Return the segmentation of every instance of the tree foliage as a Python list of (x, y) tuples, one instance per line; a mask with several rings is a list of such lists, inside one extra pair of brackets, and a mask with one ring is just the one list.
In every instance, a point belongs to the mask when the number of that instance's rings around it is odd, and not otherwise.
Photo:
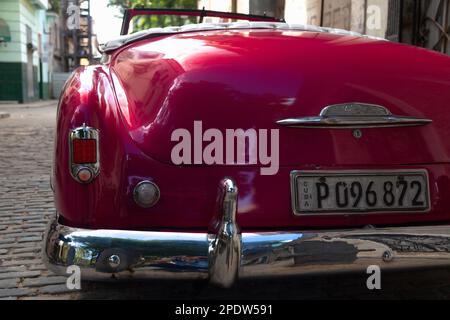
[[(126, 8), (153, 8), (188, 9), (197, 9), (197, 0), (124, 0), (109, 0), (108, 6), (118, 7), (121, 11), (123, 13)], [(152, 16), (138, 16), (132, 19), (133, 31), (135, 32), (153, 27), (180, 26), (188, 23), (196, 23), (197, 18), (195, 17), (169, 16), (156, 15)]]
[(49, 0), (49, 11), (52, 11), (59, 14), (60, 13), (60, 9), (61, 1), (59, 0)]

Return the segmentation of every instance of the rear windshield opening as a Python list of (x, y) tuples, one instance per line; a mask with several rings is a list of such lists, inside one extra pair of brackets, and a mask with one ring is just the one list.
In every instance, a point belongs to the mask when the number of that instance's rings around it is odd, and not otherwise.
[[(130, 22), (130, 26), (128, 34), (132, 34), (133, 33), (151, 28), (161, 28), (175, 26), (181, 26), (189, 24), (195, 24), (200, 23), (200, 17), (192, 16), (161, 15), (137, 15), (132, 18)], [(204, 23), (220, 23), (239, 22), (243, 21), (248, 22), (248, 20), (233, 19), (229, 18), (211, 17), (204, 17), (203, 20)]]

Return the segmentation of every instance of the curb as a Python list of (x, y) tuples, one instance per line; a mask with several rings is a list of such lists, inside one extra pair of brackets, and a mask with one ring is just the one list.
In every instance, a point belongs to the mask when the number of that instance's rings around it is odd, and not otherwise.
[(58, 104), (58, 100), (45, 100), (47, 101), (43, 101), (31, 103), (21, 105), (22, 108), (30, 109), (31, 108), (40, 108), (54, 106)]
[(24, 109), (41, 108), (54, 106), (58, 104), (58, 100), (41, 100), (43, 101), (38, 101), (26, 103), (4, 103), (4, 101), (0, 101), (0, 110), (11, 109), (9, 108), (19, 109), (23, 108)]
[(10, 117), (10, 115), (11, 114), (7, 113), (0, 112), (0, 119), (2, 119)]

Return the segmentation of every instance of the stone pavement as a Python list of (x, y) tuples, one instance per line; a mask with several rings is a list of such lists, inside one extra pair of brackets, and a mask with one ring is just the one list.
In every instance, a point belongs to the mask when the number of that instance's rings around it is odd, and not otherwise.
[(56, 293), (66, 293), (65, 278), (51, 275), (41, 261), (41, 243), (42, 235), (48, 220), (54, 214), (52, 193), (49, 187), (49, 175), (51, 163), (51, 150), (53, 143), (53, 132), (55, 117), (55, 109), (56, 101), (23, 105), (10, 105), (0, 104), (0, 112), (11, 114), (8, 118), (0, 119), (0, 298), (13, 298), (39, 295), (44, 297)]
[(366, 287), (367, 274), (358, 274), (290, 279), (246, 281), (231, 290), (221, 290), (202, 283), (163, 281), (140, 281), (113, 283), (83, 283), (81, 292), (69, 291), (65, 285), (66, 277), (52, 275), (41, 262), (41, 247), (42, 235), (48, 221), (55, 214), (52, 195), (49, 184), (49, 176), (51, 165), (56, 105), (55, 101), (23, 105), (0, 105), (0, 112), (6, 112), (10, 114), (9, 118), (0, 119), (0, 299), (184, 299), (278, 299), (316, 299), (320, 298), (333, 299), (406, 299), (410, 298), (443, 299), (450, 299), (450, 270), (440, 270), (382, 273), (382, 290), (377, 292), (369, 291)]

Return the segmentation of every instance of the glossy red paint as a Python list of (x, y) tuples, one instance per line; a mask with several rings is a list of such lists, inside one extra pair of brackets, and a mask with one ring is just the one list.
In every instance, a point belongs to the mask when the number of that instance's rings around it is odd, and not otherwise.
[[(213, 216), (218, 182), (225, 176), (233, 177), (239, 186), (238, 222), (243, 230), (270, 229), (326, 228), (450, 221), (450, 145), (448, 137), (450, 130), (450, 58), (427, 50), (364, 38), (323, 33), (258, 29), (194, 32), (138, 41), (114, 52), (108, 65), (88, 67), (77, 70), (67, 84), (59, 105), (54, 175), (56, 207), (64, 224), (78, 227), (151, 230), (168, 229), (204, 230)], [(317, 216), (297, 217), (292, 214), (289, 178), (291, 170), (405, 169), (425, 169), (429, 172), (432, 209), (430, 213)], [(204, 129), (280, 129), (280, 172), (275, 176), (261, 176), (257, 166), (174, 166), (170, 160), (172, 130), (184, 127), (192, 132), (194, 120), (202, 120)], [(429, 126), (404, 128), (364, 129), (362, 139), (354, 139), (351, 130), (293, 129), (279, 127), (275, 122), (288, 117), (315, 116), (326, 106), (345, 102), (359, 102), (383, 105), (395, 114), (433, 119)], [(85, 123), (100, 130), (101, 173), (90, 185), (81, 185), (71, 177), (68, 168), (68, 131)], [(132, 198), (133, 187), (143, 179), (155, 181), (161, 189), (161, 199), (153, 208), (143, 209), (136, 206)]]

